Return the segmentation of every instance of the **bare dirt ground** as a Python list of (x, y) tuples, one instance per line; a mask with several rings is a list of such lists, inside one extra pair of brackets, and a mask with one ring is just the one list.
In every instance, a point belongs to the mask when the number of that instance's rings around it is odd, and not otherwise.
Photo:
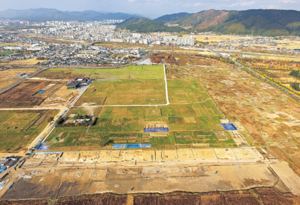
[[(44, 100), (50, 96), (58, 89), (63, 85), (59, 82), (45, 81), (27, 80), (15, 87), (5, 92), (0, 95), (0, 107), (4, 108), (17, 107), (31, 107), (40, 105)], [(43, 89), (44, 93), (39, 94)]]
[(38, 63), (42, 63), (46, 61), (47, 60), (39, 60), (35, 58), (31, 58), (33, 59), (22, 60), (18, 60), (12, 61), (8, 63), (2, 63), (2, 65), (36, 65)]
[(23, 73), (30, 74), (38, 71), (40, 69), (38, 68), (23, 68), (21, 69), (10, 69), (2, 71), (0, 71), (1, 79), (0, 86), (0, 90), (14, 84), (22, 79), (22, 77), (18, 77), (19, 74)]
[(220, 192), (204, 193), (191, 193), (177, 192), (163, 195), (157, 194), (144, 194), (134, 195), (130, 198), (126, 195), (100, 194), (102, 195), (86, 195), (77, 197), (61, 198), (55, 200), (35, 201), (20, 201), (18, 202), (4, 201), (0, 204), (7, 205), (17, 205), (21, 204), (28, 205), (46, 205), (50, 204), (55, 205), (122, 205), (184, 205), (188, 204), (191, 205), (246, 205), (246, 204), (257, 205), (266, 204), (264, 205), (275, 204), (293, 205), (300, 203), (300, 198), (291, 194), (285, 194), (280, 192), (273, 188), (259, 188), (243, 191)]
[[(294, 187), (300, 186), (297, 179), (295, 182), (290, 180), (294, 174), (287, 164), (265, 160), (257, 158), (257, 161), (233, 161), (224, 157), (229, 154), (224, 152), (219, 148), (216, 153), (220, 161), (202, 160), (189, 160), (189, 157), (184, 154), (184, 150), (180, 150), (172, 157), (171, 150), (160, 151), (162, 154), (154, 154), (162, 157), (162, 161), (152, 162), (151, 151), (141, 151), (134, 154), (135, 151), (128, 150), (122, 152), (123, 159), (113, 160), (119, 155), (121, 151), (115, 150), (115, 151), (71, 152), (60, 154), (47, 154), (35, 155), (24, 164), (22, 168), (17, 170), (14, 174), (10, 175), (11, 182), (15, 182), (14, 186), (5, 193), (6, 187), (1, 193), (4, 200), (13, 199), (19, 200), (30, 199), (59, 198), (64, 197), (107, 193), (122, 194), (156, 193), (165, 194), (179, 191), (204, 193), (209, 192), (243, 190), (262, 187), (266, 188), (275, 187), (283, 192), (290, 192), (294, 193)], [(192, 151), (198, 156), (201, 152)], [(100, 158), (107, 158), (106, 160), (98, 161)], [(178, 161), (179, 156), (184, 161)], [(288, 178), (283, 173), (289, 173)], [(204, 154), (201, 158), (206, 158)], [(132, 191), (129, 190), (134, 187)]]
[(186, 78), (191, 77), (198, 78), (199, 82), (202, 83), (221, 111), (226, 118), (233, 122), (236, 121), (242, 124), (246, 130), (239, 130), (242, 136), (247, 140), (250, 145), (269, 146), (276, 146), (281, 149), (296, 161), (295, 166), (299, 166), (300, 159), (298, 145), (299, 147), (300, 119), (300, 115), (298, 111), (300, 108), (300, 103), (294, 99), (285, 94), (281, 91), (239, 69), (233, 68), (213, 68), (209, 67), (205, 68), (196, 68), (190, 67), (187, 69), (183, 67), (176, 67), (179, 71), (184, 70), (184, 75), (169, 75), (168, 78)]

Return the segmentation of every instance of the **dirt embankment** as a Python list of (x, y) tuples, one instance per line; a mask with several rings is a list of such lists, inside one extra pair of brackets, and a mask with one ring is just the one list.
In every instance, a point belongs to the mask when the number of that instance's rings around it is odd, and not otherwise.
[[(247, 204), (251, 205), (270, 204), (283, 204), (287, 205), (298, 204), (300, 203), (300, 197), (290, 194), (283, 194), (273, 188), (259, 188), (244, 191), (219, 192), (199, 194), (201, 193), (175, 193), (164, 195), (155, 194), (133, 195), (133, 201), (130, 197), (130, 204), (135, 205), (208, 205), (245, 205)], [(0, 204), (9, 205), (18, 205), (22, 204), (27, 205), (42, 205), (46, 204), (59, 205), (79, 205), (83, 204), (86, 205), (126, 205), (129, 198), (127, 195), (121, 195), (103, 194), (101, 195), (95, 195), (63, 198), (56, 200), (35, 201), (3, 202)]]

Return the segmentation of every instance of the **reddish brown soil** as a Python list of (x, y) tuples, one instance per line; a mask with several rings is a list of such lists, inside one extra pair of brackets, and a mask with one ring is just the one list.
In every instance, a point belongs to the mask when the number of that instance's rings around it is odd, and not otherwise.
[(46, 201), (25, 201), (11, 202), (5, 201), (0, 203), (3, 205), (48, 205), (48, 202)]
[(58, 205), (84, 205), (82, 204), (89, 205), (126, 205), (127, 201), (127, 197), (125, 196), (106, 195), (97, 195), (95, 196), (90, 196), (82, 197), (74, 199), (71, 198), (67, 199), (60, 200), (55, 204)]
[[(134, 196), (134, 205), (260, 205), (258, 204), (271, 205), (283, 204), (285, 205), (300, 204), (300, 197), (289, 194), (284, 194), (280, 192), (274, 188), (259, 188), (246, 191), (217, 192), (211, 193), (174, 193), (165, 195), (153, 194), (138, 195)], [(123, 205), (127, 204), (127, 196), (125, 195), (101, 194), (103, 195), (97, 195), (74, 197), (63, 198), (56, 200), (50, 202), (52, 203), (49, 204), (58, 205)], [(28, 205), (44, 205), (48, 204), (49, 199), (48, 201), (27, 201), (11, 202), (5, 201), (0, 204), (6, 205), (17, 205), (21, 204)]]
[(263, 188), (261, 189), (256, 189), (255, 188), (254, 193), (259, 196), (260, 200), (266, 205), (269, 204), (283, 204), (287, 205), (294, 204), (299, 204), (299, 197), (297, 197), (291, 194), (282, 194), (278, 191), (275, 189), (267, 189)]
[(134, 201), (134, 205), (187, 205), (185, 204), (194, 205), (247, 205), (245, 204), (254, 205), (259, 205), (261, 201), (266, 205), (273, 204), (286, 204), (286, 205), (299, 203), (300, 198), (291, 194), (283, 194), (279, 192), (275, 189), (256, 189), (249, 191), (242, 191), (213, 193), (197, 194), (187, 194), (183, 193), (166, 195), (167, 196), (162, 196), (154, 194), (151, 195), (135, 196)]
[(168, 54), (158, 53), (160, 54), (151, 54), (150, 58), (153, 64), (154, 63), (160, 63), (164, 62), (170, 64), (177, 64), (177, 63), (174, 57), (172, 56), (174, 55)]
[(37, 105), (39, 105), (44, 101), (45, 97), (43, 97), (33, 96), (41, 90), (48, 85), (52, 83), (51, 81), (26, 81), (15, 87), (0, 95), (0, 107), (4, 108), (15, 107), (29, 107)]

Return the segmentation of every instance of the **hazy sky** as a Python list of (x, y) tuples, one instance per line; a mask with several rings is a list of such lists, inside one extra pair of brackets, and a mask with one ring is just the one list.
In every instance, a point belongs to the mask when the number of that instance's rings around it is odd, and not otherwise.
[(289, 9), (300, 10), (300, 0), (234, 0), (163, 0), (9, 0), (11, 1), (4, 0), (0, 0), (0, 10), (13, 9), (45, 8), (53, 8), (65, 11), (76, 11), (91, 10), (113, 12), (136, 13), (145, 16), (153, 18), (166, 14), (181, 12), (188, 12), (193, 13), (209, 9), (241, 10), (252, 9)]

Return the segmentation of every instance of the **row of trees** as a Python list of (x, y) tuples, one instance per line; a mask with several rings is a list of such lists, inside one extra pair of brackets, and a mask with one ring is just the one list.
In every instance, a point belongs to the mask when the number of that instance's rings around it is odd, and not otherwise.
[(299, 83), (293, 83), (289, 85), (295, 90), (298, 91), (300, 91)]
[(292, 72), (288, 75), (298, 78), (300, 78), (299, 74), (299, 70), (295, 70), (291, 71)]

